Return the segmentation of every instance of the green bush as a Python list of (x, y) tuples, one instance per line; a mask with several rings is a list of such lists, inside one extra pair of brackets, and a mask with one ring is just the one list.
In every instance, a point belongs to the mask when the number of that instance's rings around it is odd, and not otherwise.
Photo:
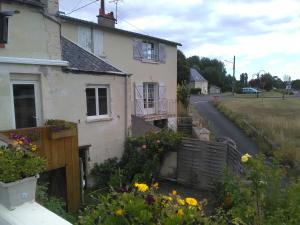
[(201, 88), (191, 88), (190, 91), (191, 94), (197, 95), (202, 93), (202, 92)]
[(190, 198), (182, 199), (176, 192), (167, 196), (157, 194), (155, 191), (157, 186), (150, 188), (145, 184), (136, 183), (135, 188), (131, 191), (120, 193), (115, 192), (105, 195), (101, 195), (97, 198), (99, 203), (95, 206), (87, 207), (79, 218), (78, 225), (95, 225), (93, 224), (104, 225), (153, 225), (157, 224), (166, 225), (177, 225), (184, 224), (188, 225), (197, 224), (209, 224), (209, 219), (203, 215), (203, 208), (207, 201), (198, 202), (196, 199)]
[(53, 131), (58, 131), (71, 129), (76, 128), (76, 124), (74, 123), (63, 120), (54, 119), (50, 119), (45, 122), (46, 127), (47, 126), (51, 126), (51, 127)]
[(22, 146), (17, 145), (16, 147), (0, 147), (0, 181), (7, 183), (13, 182), (28, 177), (34, 176), (43, 171), (45, 167), (45, 160), (31, 152), (26, 149), (23, 149)]
[(62, 199), (50, 196), (47, 195), (48, 188), (46, 184), (42, 184), (44, 185), (37, 185), (36, 196), (36, 200), (38, 203), (42, 205), (49, 210), (65, 219), (70, 222), (73, 223), (74, 223), (77, 221), (77, 217), (74, 215), (67, 212), (66, 208), (66, 204)]
[(178, 84), (177, 89), (177, 97), (178, 101), (180, 101), (186, 109), (188, 107), (189, 103), (190, 90), (189, 85), (185, 82), (181, 83), (183, 84)]
[(158, 175), (160, 167), (164, 154), (169, 151), (177, 151), (178, 146), (181, 139), (181, 135), (169, 130), (163, 130), (157, 133), (148, 133), (145, 137), (133, 138), (134, 137), (128, 138), (125, 144), (125, 151), (119, 163), (116, 158), (106, 160), (103, 164), (96, 164), (92, 170), (91, 174), (95, 179), (98, 187), (104, 187), (111, 186), (114, 188), (119, 188), (127, 185), (134, 181), (144, 181), (151, 183)]
[(280, 166), (276, 160), (266, 159), (263, 155), (259, 155), (255, 159), (251, 157), (244, 157), (245, 174), (241, 177), (233, 176), (232, 174), (228, 174), (224, 178), (217, 191), (219, 203), (221, 208), (217, 210), (217, 213), (214, 217), (219, 224), (229, 224), (233, 221), (240, 221), (236, 224), (273, 225), (280, 225), (284, 224), (295, 225), (300, 224), (300, 180), (288, 181), (285, 177), (286, 171)]

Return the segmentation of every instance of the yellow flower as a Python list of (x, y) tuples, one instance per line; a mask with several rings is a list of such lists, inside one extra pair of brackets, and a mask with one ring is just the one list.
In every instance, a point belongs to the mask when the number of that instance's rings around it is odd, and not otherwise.
[(193, 206), (197, 206), (198, 203), (196, 199), (192, 198), (186, 198), (185, 200), (188, 205)]
[(176, 190), (173, 190), (172, 193), (172, 195), (176, 196), (177, 194)]
[(115, 211), (115, 215), (118, 216), (123, 216), (125, 212), (123, 209), (118, 209)]
[(32, 152), (38, 151), (37, 150), (37, 146), (36, 145), (32, 145), (31, 148)]
[(149, 188), (147, 184), (142, 184), (144, 183), (138, 184), (140, 183), (135, 183), (134, 187), (135, 186), (138, 190), (138, 191), (143, 192), (145, 192), (149, 190)]
[(245, 163), (251, 158), (253, 157), (247, 153), (245, 154), (241, 157), (241, 161), (244, 163)]
[(152, 185), (152, 186), (154, 189), (158, 189), (159, 187), (159, 183), (157, 182)]
[(184, 213), (182, 209), (178, 209), (176, 213), (178, 217), (179, 216), (180, 217), (184, 216)]
[(172, 201), (173, 200), (172, 197), (168, 196), (163, 196), (163, 199), (167, 201)]
[(179, 205), (184, 206), (185, 205), (185, 201), (181, 199), (177, 199), (178, 206)]
[(22, 145), (23, 143), (23, 141), (22, 140), (18, 140), (17, 143), (18, 145)]

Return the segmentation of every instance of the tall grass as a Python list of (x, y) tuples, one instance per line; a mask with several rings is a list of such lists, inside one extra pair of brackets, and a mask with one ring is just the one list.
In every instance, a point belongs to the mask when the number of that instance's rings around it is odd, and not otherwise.
[(247, 121), (278, 146), (276, 153), (293, 166), (295, 162), (300, 162), (300, 99), (293, 98), (283, 100), (279, 99), (236, 99), (227, 99), (221, 103), (221, 107), (225, 114), (232, 114), (240, 120), (242, 119)]

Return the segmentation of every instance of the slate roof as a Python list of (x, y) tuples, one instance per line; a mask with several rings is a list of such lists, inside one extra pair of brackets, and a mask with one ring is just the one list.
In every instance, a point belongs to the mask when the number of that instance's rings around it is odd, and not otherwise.
[(1, 0), (3, 1), (8, 2), (12, 3), (10, 2), (15, 2), (29, 5), (39, 7), (44, 7), (44, 5), (41, 0)]
[(118, 69), (101, 59), (72, 42), (67, 39), (63, 37), (61, 38), (62, 52), (62, 59), (69, 62), (69, 66), (67, 70), (71, 70), (73, 72), (84, 72), (100, 74), (110, 74), (121, 75), (125, 75), (127, 74)]
[(83, 20), (76, 18), (67, 16), (60, 14), (59, 17), (61, 18), (62, 22), (66, 21), (77, 24), (82, 24), (87, 25), (93, 27), (97, 27), (103, 30), (109, 31), (131, 36), (147, 39), (149, 39), (163, 43), (171, 45), (182, 46), (182, 44), (177, 42), (170, 41), (165, 39), (163, 39), (156, 37), (151, 36), (138, 33), (120, 29), (116, 28), (113, 28), (100, 25), (97, 23), (89, 21)]
[(192, 68), (190, 70), (190, 81), (194, 82), (201, 81), (207, 81), (196, 69)]

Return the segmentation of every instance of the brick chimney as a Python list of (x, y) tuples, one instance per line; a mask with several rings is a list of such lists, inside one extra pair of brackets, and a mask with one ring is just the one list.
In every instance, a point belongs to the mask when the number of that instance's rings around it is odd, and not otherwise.
[(44, 7), (45, 13), (50, 14), (48, 15), (55, 16), (59, 11), (59, 0), (41, 0), (41, 1), (44, 5)]
[(99, 10), (99, 15), (97, 16), (98, 18), (98, 24), (104, 26), (112, 28), (115, 28), (115, 24), (116, 18), (115, 20), (113, 12), (107, 13), (105, 13), (105, 0), (101, 0), (101, 6)]

